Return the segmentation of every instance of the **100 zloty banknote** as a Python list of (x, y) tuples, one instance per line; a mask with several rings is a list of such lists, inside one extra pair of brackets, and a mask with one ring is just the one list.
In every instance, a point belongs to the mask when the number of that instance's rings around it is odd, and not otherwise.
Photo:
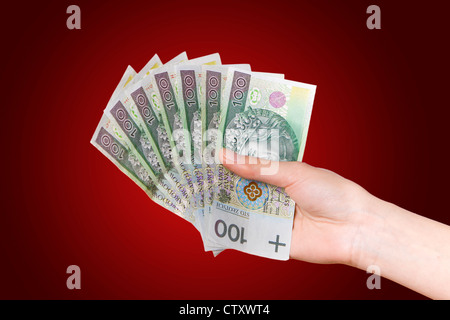
[[(222, 138), (218, 140), (216, 154), (222, 146), (239, 154), (279, 161), (299, 161), (303, 156), (315, 92), (315, 86), (230, 68), (227, 77), (227, 81), (222, 100), (219, 130)], [(285, 260), (289, 259), (289, 253), (295, 204), (282, 188), (255, 181), (242, 178), (227, 170), (222, 165), (218, 165), (215, 174), (217, 180), (208, 231), (209, 239), (213, 242), (229, 248), (275, 259)], [(276, 174), (276, 168), (272, 170), (266, 174)]]

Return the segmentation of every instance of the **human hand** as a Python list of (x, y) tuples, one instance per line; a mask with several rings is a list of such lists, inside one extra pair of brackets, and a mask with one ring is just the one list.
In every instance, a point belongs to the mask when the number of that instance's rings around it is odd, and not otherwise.
[[(224, 148), (220, 155), (223, 165), (238, 175), (248, 179), (256, 180), (283, 187), (289, 196), (296, 202), (296, 206), (290, 253), (290, 258), (317, 263), (342, 263), (352, 265), (356, 263), (357, 255), (353, 247), (358, 240), (358, 234), (361, 225), (367, 218), (367, 207), (371, 200), (372, 196), (358, 185), (328, 170), (313, 167), (305, 163), (297, 162), (280, 162), (276, 163), (256, 158), (240, 156)], [(267, 170), (271, 174), (264, 174), (265, 170), (271, 166), (278, 170)]]
[(383, 276), (429, 297), (440, 299), (450, 299), (450, 286), (441, 285), (450, 282), (450, 230), (450, 226), (413, 213), (375, 197), (358, 185), (328, 170), (313, 167), (305, 163), (297, 162), (276, 162), (241, 156), (224, 149), (220, 154), (223, 165), (240, 176), (285, 188), (286, 192), (296, 203), (290, 253), (290, 258), (317, 263), (342, 263), (368, 271), (369, 267), (376, 266)]

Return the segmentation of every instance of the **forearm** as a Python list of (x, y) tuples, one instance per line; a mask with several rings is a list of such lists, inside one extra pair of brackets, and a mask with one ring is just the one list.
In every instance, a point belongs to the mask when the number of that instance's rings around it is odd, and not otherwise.
[(369, 201), (364, 219), (360, 226), (354, 242), (352, 264), (356, 267), (365, 270), (371, 265), (377, 266), (380, 270), (382, 276), (429, 297), (436, 299), (450, 299), (450, 227), (446, 225), (412, 213), (392, 204), (373, 197)]

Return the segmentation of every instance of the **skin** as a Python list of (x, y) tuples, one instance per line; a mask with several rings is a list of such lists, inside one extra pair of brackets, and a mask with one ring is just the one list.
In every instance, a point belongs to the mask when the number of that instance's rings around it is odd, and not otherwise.
[(328, 170), (317, 168), (301, 162), (276, 162), (241, 156), (224, 149), (219, 155), (223, 165), (240, 176), (282, 187), (296, 203), (296, 207), (290, 253), (290, 258), (315, 263), (336, 263), (349, 265), (366, 271), (369, 266), (378, 266), (382, 276), (433, 299), (450, 299), (450, 227), (441, 223), (413, 213), (373, 196), (359, 185)]

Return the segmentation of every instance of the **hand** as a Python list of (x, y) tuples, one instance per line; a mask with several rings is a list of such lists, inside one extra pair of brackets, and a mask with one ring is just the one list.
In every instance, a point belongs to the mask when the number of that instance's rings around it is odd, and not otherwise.
[(353, 246), (356, 241), (360, 224), (366, 217), (366, 207), (370, 201), (371, 195), (358, 185), (328, 170), (313, 167), (305, 163), (297, 162), (277, 162), (278, 170), (272, 174), (264, 174), (264, 168), (268, 168), (272, 163), (260, 159), (240, 156), (224, 149), (221, 154), (222, 164), (241, 177), (260, 181), (285, 188), (286, 193), (296, 202), (294, 222), (290, 253), (291, 258), (316, 263), (335, 263), (354, 264), (354, 253)]
[[(383, 276), (429, 297), (441, 299), (450, 299), (450, 272), (450, 227), (446, 225), (418, 215), (375, 197), (356, 184), (328, 170), (313, 167), (307, 164), (298, 162), (276, 162), (240, 156), (224, 148), (220, 155), (223, 165), (240, 176), (285, 188), (288, 195), (296, 202), (296, 206), (290, 252), (291, 258), (318, 263), (342, 263), (365, 270), (370, 266), (376, 266)], [(272, 174), (264, 174), (267, 170)]]

